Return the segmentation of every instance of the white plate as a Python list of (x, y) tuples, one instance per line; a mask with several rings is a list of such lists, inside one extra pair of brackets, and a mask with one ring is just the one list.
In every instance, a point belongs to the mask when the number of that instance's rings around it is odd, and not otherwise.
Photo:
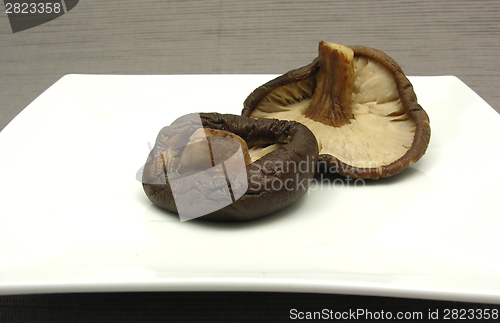
[(68, 75), (61, 79), (33, 102), (0, 133), (0, 294), (97, 291), (281, 291), (378, 295), (500, 303), (500, 219), (498, 206), (500, 173), (496, 168), (500, 157), (500, 116), (466, 85), (453, 76), (411, 78), (420, 101), (430, 116), (432, 131), (431, 144), (425, 157), (399, 176), (365, 184), (358, 182), (315, 183), (304, 199), (272, 216), (248, 223), (208, 223), (201, 221), (180, 222), (178, 217), (157, 208), (150, 203), (136, 177), (159, 130), (181, 115), (192, 112), (223, 112), (239, 114), (245, 97), (256, 87), (270, 79), (270, 75), (113, 76), (99, 75)]

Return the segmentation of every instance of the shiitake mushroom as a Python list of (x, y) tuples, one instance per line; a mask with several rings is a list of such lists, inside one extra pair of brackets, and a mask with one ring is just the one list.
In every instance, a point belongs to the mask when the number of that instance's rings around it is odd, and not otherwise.
[(391, 57), (378, 50), (361, 46), (349, 47), (326, 42), (319, 42), (319, 56), (310, 64), (287, 73), (255, 89), (245, 101), (242, 115), (255, 118), (273, 118), (298, 121), (307, 126), (316, 136), (320, 150), (319, 165), (323, 165), (323, 170), (351, 177), (375, 179), (391, 176), (401, 172), (424, 155), (430, 140), (430, 128), (428, 115), (418, 103), (412, 86), (400, 67)]
[(202, 113), (183, 116), (161, 130), (147, 159), (143, 172), (143, 187), (146, 194), (153, 203), (167, 210), (178, 213), (182, 221), (198, 217), (205, 220), (220, 221), (244, 221), (259, 218), (272, 213), (289, 205), (305, 194), (315, 173), (315, 165), (318, 155), (318, 144), (312, 132), (299, 122), (271, 119), (258, 120), (242, 116), (213, 113)]

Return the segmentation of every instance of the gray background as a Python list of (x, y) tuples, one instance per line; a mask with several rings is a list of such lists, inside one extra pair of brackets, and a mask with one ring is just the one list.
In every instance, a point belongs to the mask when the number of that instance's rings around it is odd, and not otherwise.
[(280, 74), (308, 63), (317, 55), (318, 41), (323, 40), (349, 45), (365, 45), (385, 51), (399, 63), (407, 75), (456, 75), (500, 112), (500, 95), (496, 88), (500, 79), (500, 1), (448, 1), (444, 0), (408, 1), (223, 1), (81, 0), (74, 9), (57, 19), (40, 26), (13, 34), (3, 4), (0, 4), (0, 130), (25, 107), (62, 76), (69, 73), (120, 74), (204, 74), (265, 73)]

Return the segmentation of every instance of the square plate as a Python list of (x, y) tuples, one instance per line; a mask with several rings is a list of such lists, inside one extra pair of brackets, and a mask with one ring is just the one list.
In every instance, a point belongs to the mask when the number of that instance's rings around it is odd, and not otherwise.
[(210, 223), (195, 220), (181, 223), (178, 217), (154, 207), (144, 194), (138, 175), (159, 130), (182, 115), (192, 112), (218, 112), (240, 114), (243, 100), (254, 89), (275, 75), (208, 75), (154, 76), (67, 75), (42, 94), (13, 120), (0, 134), (0, 294), (102, 291), (279, 291), (376, 295), (500, 303), (500, 221), (498, 204), (500, 173), (494, 169), (500, 158), (500, 115), (455, 76), (410, 77), (420, 102), (430, 116), (432, 131), (431, 144), (423, 159), (398, 176), (377, 181), (315, 181), (307, 195), (289, 207), (273, 215), (249, 223)]

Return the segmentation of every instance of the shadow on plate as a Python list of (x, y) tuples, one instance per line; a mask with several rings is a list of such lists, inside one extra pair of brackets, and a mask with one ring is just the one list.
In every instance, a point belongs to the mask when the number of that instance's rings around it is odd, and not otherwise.
[(274, 213), (255, 220), (240, 222), (223, 222), (207, 221), (199, 218), (184, 222), (180, 221), (178, 214), (161, 208), (153, 204), (150, 205), (145, 211), (143, 215), (144, 223), (150, 225), (153, 223), (167, 223), (185, 225), (189, 225), (197, 227), (202, 227), (215, 230), (246, 230), (261, 226), (268, 225), (284, 220), (284, 218), (298, 216), (303, 213), (299, 210), (306, 204), (309, 194), (306, 193), (302, 198), (288, 206)]

